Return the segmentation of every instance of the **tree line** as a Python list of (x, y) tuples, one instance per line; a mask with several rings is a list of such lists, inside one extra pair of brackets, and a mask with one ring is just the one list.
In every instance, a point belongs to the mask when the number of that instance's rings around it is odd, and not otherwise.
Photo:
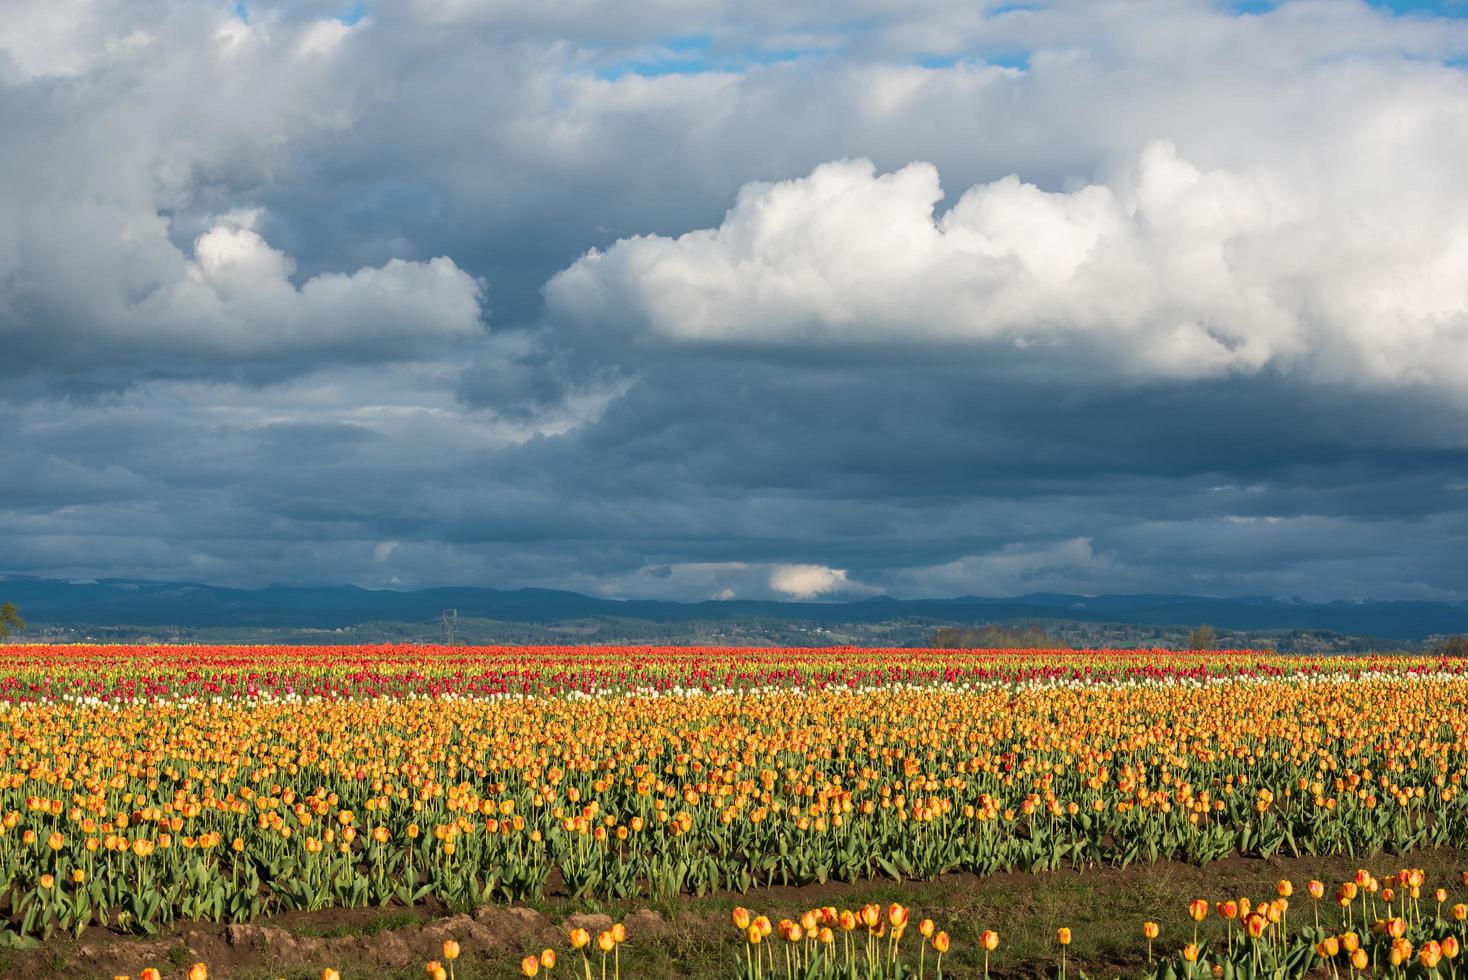
[(0, 604), (0, 641), (6, 638), (14, 631), (24, 630), (26, 625), (17, 608), (13, 603)]

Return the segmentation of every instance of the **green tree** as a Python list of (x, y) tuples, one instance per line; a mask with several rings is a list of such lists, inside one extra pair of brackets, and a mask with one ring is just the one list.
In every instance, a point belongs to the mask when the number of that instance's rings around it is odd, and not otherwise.
[(19, 614), (18, 610), (14, 604), (6, 603), (0, 606), (0, 639), (7, 638), (12, 630), (20, 631), (25, 629), (26, 624)]
[(1188, 642), (1188, 650), (1213, 650), (1217, 644), (1217, 631), (1210, 625), (1204, 624), (1190, 631)]
[(1008, 628), (995, 625), (986, 625), (972, 628), (954, 627), (941, 627), (930, 640), (930, 646), (935, 648), (958, 649), (1056, 649), (1062, 645), (1053, 637), (1038, 628), (1031, 626)]
[(1432, 649), (1433, 654), (1444, 657), (1468, 657), (1468, 635), (1458, 635), (1447, 637), (1437, 643)]

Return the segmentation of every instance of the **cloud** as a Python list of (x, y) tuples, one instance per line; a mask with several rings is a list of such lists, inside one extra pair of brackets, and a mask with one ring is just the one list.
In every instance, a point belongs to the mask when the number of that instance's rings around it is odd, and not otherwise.
[(1468, 21), (1392, 14), (1364, 3), (1291, 2), (1257, 15), (1202, 0), (1058, 0), (1021, 9), (948, 0), (838, 4), (379, 0), (359, 20), (319, 0), (207, 4), (184, 0), (14, 0), (0, 21), (0, 423), (11, 465), (0, 485), (0, 539), (14, 571), (220, 581), (536, 585), (622, 596), (770, 598), (776, 568), (806, 564), (847, 573), (833, 596), (876, 590), (902, 595), (1051, 589), (1462, 596), (1468, 420), (1461, 395)]
[[(73, 293), (32, 282), (14, 289), (8, 297), (14, 316), (0, 315), (0, 336), (21, 354), (0, 367), (2, 373), (33, 373), (43, 366), (59, 375), (82, 374), (103, 385), (126, 385), (141, 377), (218, 375), (263, 368), (273, 375), (293, 375), (330, 363), (408, 360), (442, 352), (446, 347), (481, 336), (483, 329), (483, 286), (444, 256), (420, 263), (397, 260), (347, 273), (322, 273), (294, 285), (295, 262), (251, 228), (226, 217), (196, 238), (187, 257), (158, 240), (157, 264), (137, 264), (124, 279)], [(37, 316), (53, 327), (43, 334), (30, 328)]]
[(396, 260), (349, 274), (321, 274), (308, 279), (298, 288), (290, 282), (295, 262), (271, 246), (251, 227), (227, 219), (198, 237), (179, 278), (155, 291), (136, 305), (138, 319), (150, 325), (133, 333), (133, 337), (171, 328), (176, 340), (205, 347), (223, 355), (300, 354), (299, 348), (329, 348), (338, 343), (387, 356), (409, 354), (437, 340), (470, 338), (481, 329), (480, 286), (445, 256), (421, 263)]
[(794, 599), (803, 600), (840, 591), (848, 585), (847, 571), (813, 564), (791, 564), (776, 567), (770, 573), (769, 584), (772, 589)]
[[(0, 29), (0, 59), (21, 57), (19, 78), (0, 71), (0, 99), (13, 136), (0, 149), (0, 207), (8, 216), (0, 235), (0, 337), (7, 349), (0, 375), (38, 379), (49, 387), (121, 388), (153, 377), (286, 377), (331, 364), (407, 360), (436, 356), (483, 335), (486, 312), (484, 283), (441, 253), (352, 263), (313, 258), (307, 269), (270, 238), (292, 236), (289, 224), (260, 200), (297, 157), (351, 127), (355, 108), (339, 85), (365, 21), (350, 27), (339, 20), (218, 17), (186, 5), (160, 4), (119, 11), (102, 4), (71, 3), (65, 11), (23, 2), (19, 35)], [(31, 35), (50, 40), (34, 50), (20, 42)]]
[(546, 293), (553, 312), (578, 322), (644, 330), (674, 342), (816, 345), (883, 343), (1013, 348), (1033, 360), (1080, 361), (1122, 376), (1207, 377), (1272, 369), (1308, 378), (1398, 385), (1428, 383), (1459, 391), (1468, 361), (1468, 207), (1447, 203), (1404, 235), (1397, 203), (1329, 200), (1262, 167), (1251, 172), (1201, 171), (1162, 140), (1150, 144), (1124, 178), (1063, 192), (1046, 192), (1013, 176), (970, 188), (943, 214), (933, 210), (943, 196), (935, 167), (916, 163), (879, 176), (869, 160), (824, 164), (802, 179), (746, 186), (720, 226), (671, 238), (655, 235), (623, 239), (604, 252), (592, 251), (551, 281)]
[(967, 595), (1012, 596), (1038, 592), (1084, 592), (1096, 588), (1098, 582), (1109, 575), (1114, 590), (1125, 581), (1125, 572), (1106, 558), (1095, 554), (1090, 538), (1075, 538), (1066, 541), (1010, 544), (989, 553), (965, 556), (940, 565), (901, 569), (892, 576), (892, 587), (897, 591), (911, 595)]

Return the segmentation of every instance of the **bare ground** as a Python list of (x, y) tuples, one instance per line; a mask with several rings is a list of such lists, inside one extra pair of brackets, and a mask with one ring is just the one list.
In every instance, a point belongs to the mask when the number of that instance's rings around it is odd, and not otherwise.
[(740, 904), (778, 919), (817, 906), (855, 907), (868, 902), (903, 902), (916, 918), (931, 917), (952, 934), (955, 948), (945, 963), (946, 976), (975, 976), (977, 932), (998, 929), (1002, 945), (992, 958), (993, 977), (1038, 978), (1054, 967), (1054, 929), (1063, 925), (1073, 929), (1072, 959), (1094, 977), (1129, 976), (1145, 961), (1140, 922), (1151, 918), (1163, 926), (1158, 950), (1172, 950), (1192, 935), (1185, 904), (1193, 898), (1273, 897), (1276, 881), (1288, 877), (1298, 886), (1291, 914), (1311, 914), (1303, 883), (1313, 877), (1333, 884), (1363, 866), (1380, 875), (1404, 866), (1425, 868), (1430, 888), (1442, 885), (1463, 901), (1462, 874), (1468, 862), (1463, 851), (1444, 848), (1400, 856), (1253, 859), (1234, 857), (1202, 867), (1170, 862), (1124, 869), (1096, 867), (1043, 874), (949, 875), (927, 881), (876, 881), (770, 888), (658, 903), (572, 903), (556, 896), (530, 906), (484, 908), (469, 915), (447, 915), (442, 908), (337, 909), (281, 915), (246, 925), (180, 923), (159, 937), (133, 937), (94, 927), (77, 939), (56, 936), (37, 948), (0, 953), (0, 978), (137, 976), (148, 965), (180, 978), (190, 963), (205, 961), (213, 978), (318, 978), (323, 967), (339, 969), (346, 980), (422, 978), (424, 962), (439, 958), (446, 938), (461, 943), (457, 980), (518, 976), (518, 959), (549, 945), (568, 964), (572, 959), (565, 932), (578, 924), (594, 933), (617, 919), (629, 929), (621, 966), (627, 977), (670, 978), (730, 976), (741, 945), (728, 920), (731, 908)]

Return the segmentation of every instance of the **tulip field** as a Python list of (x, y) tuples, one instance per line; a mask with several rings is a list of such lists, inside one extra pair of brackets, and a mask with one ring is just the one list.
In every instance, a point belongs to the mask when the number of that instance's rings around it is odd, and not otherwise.
[[(187, 922), (246, 923), (331, 909), (434, 909), (444, 914), (552, 902), (591, 909), (863, 882), (908, 883), (942, 876), (1118, 872), (1169, 862), (1205, 867), (1229, 859), (1346, 860), (1362, 869), (1337, 880), (1261, 881), (1251, 895), (1198, 895), (1188, 934), (1141, 919), (1117, 925), (1134, 936), (1137, 976), (1456, 975), (1468, 898), (1459, 877), (1429, 879), (1412, 857), (1468, 843), (1468, 663), (1413, 657), (1294, 658), (1259, 652), (870, 650), (860, 649), (6, 646), (0, 674), (0, 909), (5, 937), (45, 942), (95, 931), (150, 937)], [(1006, 976), (1003, 956), (1015, 938), (963, 922), (964, 949), (942, 909), (886, 904), (736, 909), (726, 920), (729, 977)], [(638, 941), (624, 929), (622, 940), (589, 933), (515, 957), (515, 975), (618, 976), (620, 943)], [(1085, 954), (1057, 931), (1046, 936), (1053, 972), (1074, 976)], [(430, 964), (449, 976), (461, 954)]]

